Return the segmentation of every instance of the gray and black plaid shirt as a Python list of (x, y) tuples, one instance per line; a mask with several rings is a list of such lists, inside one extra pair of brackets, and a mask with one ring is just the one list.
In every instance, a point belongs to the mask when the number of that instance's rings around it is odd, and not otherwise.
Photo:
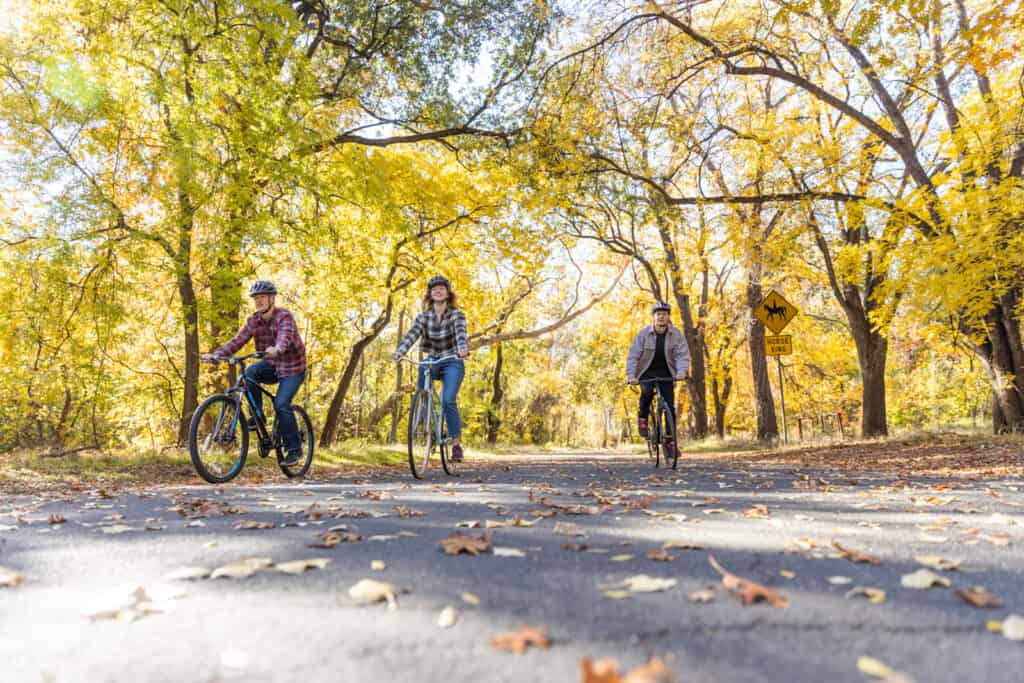
[(468, 338), (466, 316), (461, 310), (448, 308), (442, 316), (438, 317), (432, 307), (417, 315), (410, 329), (401, 340), (396, 350), (400, 354), (405, 354), (416, 340), (422, 337), (420, 344), (420, 351), (429, 356), (441, 356), (468, 353)]

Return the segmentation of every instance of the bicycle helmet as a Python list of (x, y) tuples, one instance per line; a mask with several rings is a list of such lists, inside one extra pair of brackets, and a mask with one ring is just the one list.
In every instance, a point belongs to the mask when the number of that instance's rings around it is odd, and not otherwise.
[(658, 301), (653, 305), (652, 310), (652, 314), (662, 311), (669, 313), (671, 312), (671, 308), (669, 304), (663, 301)]
[(451, 285), (449, 280), (443, 276), (438, 275), (433, 277), (428, 281), (427, 285), (427, 289), (429, 290), (436, 286), (440, 285), (444, 285), (450, 292), (451, 288)]
[(263, 280), (258, 280), (252, 284), (249, 290), (249, 296), (254, 297), (258, 295), (273, 295), (277, 293), (277, 290), (275, 286), (271, 281)]

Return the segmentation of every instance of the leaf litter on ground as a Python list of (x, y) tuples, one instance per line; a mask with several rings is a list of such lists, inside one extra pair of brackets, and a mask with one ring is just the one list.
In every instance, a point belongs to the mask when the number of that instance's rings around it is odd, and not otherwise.
[(500, 634), (492, 639), (491, 644), (496, 649), (522, 654), (531, 646), (544, 649), (549, 648), (551, 643), (547, 636), (545, 628), (524, 625), (515, 630)]
[(644, 664), (624, 674), (619, 672), (617, 659), (607, 658), (592, 662), (589, 657), (584, 657), (581, 663), (582, 675), (582, 683), (674, 683), (676, 679), (673, 673), (662, 660), (656, 657)]
[(762, 601), (776, 607), (786, 607), (789, 600), (776, 591), (763, 585), (735, 575), (724, 569), (710, 553), (708, 559), (711, 565), (722, 577), (721, 582), (723, 587), (731, 592), (740, 599), (745, 606)]

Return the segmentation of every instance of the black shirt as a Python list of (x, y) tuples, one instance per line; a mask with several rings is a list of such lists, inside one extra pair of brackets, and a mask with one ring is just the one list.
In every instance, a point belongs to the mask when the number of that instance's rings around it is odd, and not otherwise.
[(671, 377), (667, 362), (665, 350), (667, 331), (663, 333), (659, 333), (655, 332), (656, 346), (654, 356), (650, 365), (642, 375), (642, 379), (663, 378), (669, 378)]

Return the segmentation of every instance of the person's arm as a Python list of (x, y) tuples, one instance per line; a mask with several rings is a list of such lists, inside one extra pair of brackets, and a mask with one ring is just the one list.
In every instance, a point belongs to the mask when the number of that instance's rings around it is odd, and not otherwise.
[(248, 318), (245, 324), (235, 337), (219, 348), (214, 350), (211, 355), (218, 356), (229, 356), (233, 355), (239, 350), (252, 338), (253, 334), (250, 324), (250, 320)]
[(637, 380), (636, 372), (643, 345), (642, 333), (638, 333), (634, 339), (627, 354), (626, 369), (627, 383), (634, 384)]
[(289, 313), (284, 313), (278, 322), (278, 328), (273, 348), (278, 356), (284, 352), (298, 340), (298, 333), (297, 324), (293, 316)]
[(456, 350), (457, 355), (461, 358), (465, 358), (469, 355), (468, 337), (467, 322), (465, 314), (461, 311), (457, 311), (454, 321), (455, 332)]
[(680, 337), (680, 342), (677, 346), (675, 354), (675, 362), (676, 378), (680, 379), (686, 376), (689, 372), (690, 358), (688, 343), (686, 337), (682, 332), (677, 330)]
[(421, 335), (423, 331), (424, 321), (424, 314), (421, 313), (416, 316), (412, 325), (400, 342), (393, 355), (395, 357), (401, 357), (410, 349), (412, 345)]

